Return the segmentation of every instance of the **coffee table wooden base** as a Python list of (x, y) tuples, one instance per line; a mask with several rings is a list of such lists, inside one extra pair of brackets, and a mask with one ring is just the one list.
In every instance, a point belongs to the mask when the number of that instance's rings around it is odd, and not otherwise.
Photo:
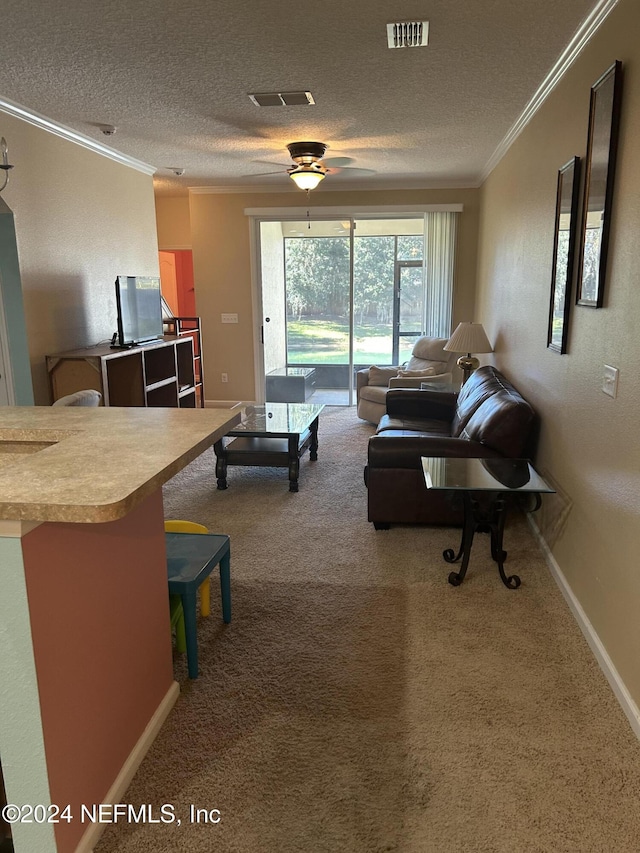
[(298, 483), (301, 457), (308, 447), (310, 454), (310, 461), (317, 461), (318, 439), (318, 418), (301, 434), (293, 433), (284, 438), (267, 436), (236, 437), (226, 443), (224, 438), (215, 443), (217, 488), (222, 491), (228, 488), (227, 475), (227, 466), (283, 467), (288, 468), (289, 480), (289, 492), (299, 492)]

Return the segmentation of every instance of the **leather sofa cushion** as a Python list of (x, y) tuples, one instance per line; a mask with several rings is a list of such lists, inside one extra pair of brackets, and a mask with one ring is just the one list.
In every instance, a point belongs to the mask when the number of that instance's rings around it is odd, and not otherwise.
[(461, 436), (470, 420), (482, 405), (486, 401), (500, 391), (504, 391), (514, 394), (520, 401), (525, 402), (513, 386), (492, 366), (485, 366), (476, 370), (472, 375), (471, 379), (463, 385), (458, 395), (457, 406), (450, 433), (455, 436)]
[(414, 419), (409, 417), (399, 418), (392, 417), (387, 414), (382, 417), (377, 428), (376, 435), (385, 434), (389, 431), (402, 432), (408, 431), (412, 434), (424, 436), (428, 437), (434, 435), (450, 436), (450, 425), (447, 421), (419, 418)]
[(460, 438), (479, 442), (502, 453), (503, 455), (516, 458), (521, 456), (527, 441), (534, 416), (533, 409), (518, 393), (504, 389), (495, 393), (478, 407), (460, 434)]
[(501, 457), (500, 453), (487, 446), (471, 441), (444, 436), (439, 436), (407, 430), (400, 429), (386, 431), (369, 439), (368, 452), (368, 464), (371, 469), (381, 468), (388, 469), (421, 469), (421, 457), (429, 457), (486, 458)]
[(386, 399), (386, 411), (390, 417), (407, 418), (432, 421), (446, 421), (449, 434), (451, 434), (451, 423), (455, 413), (457, 394), (446, 391), (436, 390), (425, 392), (416, 389), (406, 390), (395, 388), (389, 390)]

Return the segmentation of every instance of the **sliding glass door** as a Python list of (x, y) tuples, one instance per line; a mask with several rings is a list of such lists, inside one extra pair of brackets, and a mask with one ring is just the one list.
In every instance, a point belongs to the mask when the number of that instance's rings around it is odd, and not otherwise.
[[(314, 401), (337, 405), (353, 404), (355, 371), (371, 365), (398, 365), (408, 360), (416, 337), (446, 327), (443, 336), (450, 332), (454, 237), (444, 241), (438, 236), (441, 221), (435, 219), (431, 241), (427, 237), (430, 214), (403, 218), (351, 218), (293, 221), (262, 221), (258, 224), (262, 312), (262, 337), (266, 400), (301, 402), (313, 394)], [(425, 263), (426, 246), (435, 264)], [(442, 245), (447, 265), (440, 258)], [(446, 276), (438, 271), (446, 266)]]
[(373, 365), (397, 365), (407, 360), (416, 338), (423, 334), (425, 303), (425, 281), (423, 264), (424, 244), (424, 217), (412, 219), (359, 219), (354, 222), (354, 360), (356, 369)]
[(261, 262), (263, 305), (263, 333), (265, 360), (266, 399), (276, 402), (290, 396), (290, 402), (302, 402), (313, 392), (314, 401), (343, 405), (349, 405), (349, 398), (352, 355), (352, 255), (351, 220), (340, 220), (261, 222)]

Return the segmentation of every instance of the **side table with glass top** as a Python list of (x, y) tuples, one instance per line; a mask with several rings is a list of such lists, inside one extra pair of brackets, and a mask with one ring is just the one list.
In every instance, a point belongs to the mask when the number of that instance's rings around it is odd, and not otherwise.
[(324, 406), (307, 403), (275, 403), (261, 405), (244, 405), (241, 422), (223, 438), (215, 443), (217, 488), (223, 490), (227, 488), (227, 466), (288, 467), (290, 492), (297, 492), (301, 456), (308, 447), (311, 461), (317, 461), (318, 439), (318, 420)]
[(508, 554), (503, 550), (503, 535), (509, 504), (520, 496), (534, 501), (527, 509), (534, 512), (541, 507), (541, 495), (556, 492), (535, 470), (528, 460), (505, 458), (465, 458), (421, 457), (426, 488), (451, 491), (462, 495), (464, 507), (464, 517), (461, 543), (457, 553), (452, 549), (446, 549), (442, 554), (447, 563), (461, 562), (459, 571), (450, 573), (447, 580), (454, 586), (459, 586), (465, 579), (475, 532), (489, 532), (491, 556), (497, 564), (502, 581), (509, 589), (517, 589), (521, 583), (519, 576), (506, 574), (503, 567)]

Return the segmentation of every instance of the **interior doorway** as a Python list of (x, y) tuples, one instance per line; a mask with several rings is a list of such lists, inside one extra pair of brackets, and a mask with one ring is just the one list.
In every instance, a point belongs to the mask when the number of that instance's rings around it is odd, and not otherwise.
[(196, 313), (192, 250), (160, 250), (159, 255), (159, 264), (162, 294), (173, 315), (181, 317), (195, 317)]
[(313, 401), (348, 404), (352, 357), (352, 226), (350, 220), (328, 220), (261, 222), (260, 238), (262, 269), (262, 289), (265, 395), (267, 400), (280, 401), (288, 394), (293, 402), (301, 402), (313, 395)]

